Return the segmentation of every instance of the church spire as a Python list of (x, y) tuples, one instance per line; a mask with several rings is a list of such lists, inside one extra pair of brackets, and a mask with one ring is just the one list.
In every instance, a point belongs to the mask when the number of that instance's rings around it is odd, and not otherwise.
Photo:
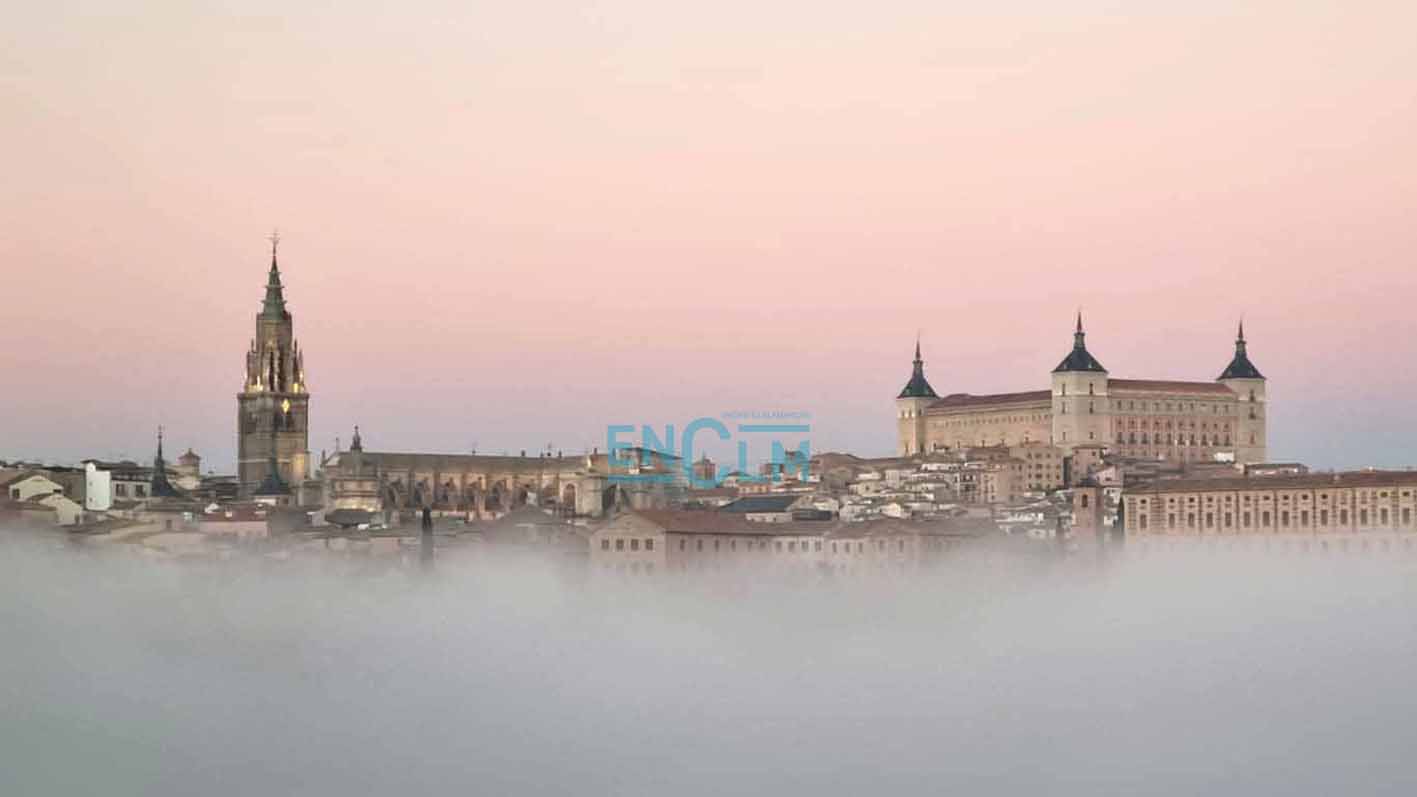
[(262, 318), (287, 319), (289, 315), (286, 309), (282, 283), (277, 260), (277, 251), (280, 238), (278, 232), (273, 232), (269, 237), (272, 255), (263, 307), (261, 314)]
[(163, 450), (163, 427), (159, 426), (157, 437), (157, 451), (154, 461), (149, 493), (153, 498), (178, 498), (183, 496), (168, 480)]

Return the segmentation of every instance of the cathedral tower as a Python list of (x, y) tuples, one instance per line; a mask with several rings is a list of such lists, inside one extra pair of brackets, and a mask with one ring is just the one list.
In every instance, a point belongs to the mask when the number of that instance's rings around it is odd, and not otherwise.
[(917, 340), (912, 376), (896, 400), (898, 424), (898, 455), (909, 456), (926, 453), (926, 409), (939, 398), (926, 379), (924, 373), (919, 340)]
[(247, 353), (244, 390), (238, 395), (238, 475), (242, 496), (250, 497), (275, 472), (276, 481), (297, 486), (307, 478), (309, 458), (308, 443), (308, 389), (303, 368), (303, 356), (294, 337), (292, 317), (286, 308), (276, 251), (279, 239), (272, 235), (272, 256), (262, 309), (256, 318), (256, 334)]
[(1077, 317), (1073, 349), (1052, 372), (1052, 442), (1070, 454), (1075, 446), (1082, 444), (1104, 444), (1108, 442), (1108, 373), (1099, 361), (1089, 353), (1085, 345), (1085, 334), (1080, 311)]
[(1242, 463), (1267, 462), (1266, 409), (1266, 379), (1248, 358), (1243, 325), (1241, 320), (1237, 333), (1233, 358), (1217, 380), (1233, 390), (1239, 398), (1239, 418), (1236, 429), (1238, 435), (1235, 441), (1236, 461)]

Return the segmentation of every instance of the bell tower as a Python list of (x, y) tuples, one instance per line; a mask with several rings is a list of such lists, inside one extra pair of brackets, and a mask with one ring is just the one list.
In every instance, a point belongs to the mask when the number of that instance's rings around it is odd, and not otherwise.
[(292, 316), (287, 310), (277, 258), (278, 234), (271, 234), (272, 256), (262, 309), (256, 317), (256, 334), (246, 355), (245, 381), (242, 392), (238, 394), (238, 477), (242, 496), (251, 497), (274, 470), (278, 480), (289, 485), (298, 485), (307, 478), (309, 463), (308, 438), (308, 412), (309, 396), (303, 366), (303, 356), (294, 337)]

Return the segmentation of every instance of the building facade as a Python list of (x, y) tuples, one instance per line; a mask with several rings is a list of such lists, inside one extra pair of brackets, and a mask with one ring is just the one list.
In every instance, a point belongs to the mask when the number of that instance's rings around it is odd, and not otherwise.
[(286, 305), (276, 253), (277, 239), (273, 239), (271, 262), (262, 309), (256, 316), (256, 331), (246, 356), (245, 381), (242, 392), (237, 396), (238, 478), (242, 497), (251, 497), (268, 481), (274, 484), (298, 485), (308, 478), (310, 461), (308, 441), (309, 427), (309, 393), (303, 366), (303, 357), (293, 332), (293, 319)]
[(1049, 389), (992, 395), (958, 393), (939, 397), (926, 379), (918, 342), (912, 376), (896, 400), (899, 455), (908, 456), (980, 446), (1016, 447), (1042, 443), (1059, 447), (1070, 456), (1085, 447), (1131, 457), (1188, 462), (1227, 460), (1262, 463), (1267, 457), (1267, 380), (1249, 360), (1243, 326), (1239, 328), (1231, 361), (1214, 382), (1114, 378), (1088, 350), (1079, 313), (1072, 349), (1051, 373)]
[(1347, 472), (1157, 480), (1144, 487), (1123, 492), (1123, 527), (1128, 538), (1155, 536), (1256, 535), (1392, 535), (1417, 536), (1417, 471), (1359, 471)]

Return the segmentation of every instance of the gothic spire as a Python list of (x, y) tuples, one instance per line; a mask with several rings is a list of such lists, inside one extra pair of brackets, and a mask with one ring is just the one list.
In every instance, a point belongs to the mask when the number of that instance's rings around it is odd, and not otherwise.
[(289, 315), (286, 308), (282, 285), (277, 258), (277, 253), (279, 238), (278, 232), (273, 232), (269, 238), (272, 247), (271, 251), (272, 255), (261, 318), (288, 319)]
[(917, 336), (912, 376), (897, 398), (937, 398), (937, 395), (926, 379), (923, 370), (923, 360), (921, 355), (920, 342)]
[(154, 461), (149, 493), (153, 498), (179, 498), (183, 495), (170, 483), (167, 477), (165, 461), (163, 453), (163, 428), (159, 425), (157, 439), (157, 451)]

